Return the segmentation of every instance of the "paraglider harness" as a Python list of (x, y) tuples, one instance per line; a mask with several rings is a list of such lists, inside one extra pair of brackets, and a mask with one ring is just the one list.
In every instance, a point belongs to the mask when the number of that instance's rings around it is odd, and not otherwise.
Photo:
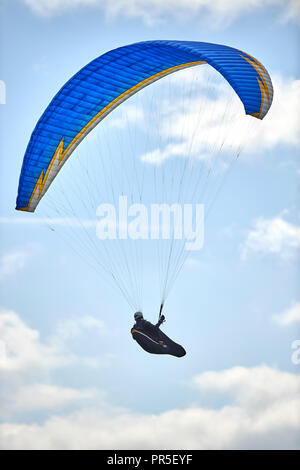
[(165, 322), (165, 316), (161, 314), (163, 309), (163, 304), (161, 304), (158, 321), (156, 325), (154, 325), (142, 317), (139, 319), (137, 319), (135, 324), (131, 330), (131, 333), (133, 337), (142, 348), (146, 351), (153, 354), (169, 354), (178, 357), (183, 357), (186, 353), (184, 348), (173, 341), (166, 335), (160, 330), (161, 324)]

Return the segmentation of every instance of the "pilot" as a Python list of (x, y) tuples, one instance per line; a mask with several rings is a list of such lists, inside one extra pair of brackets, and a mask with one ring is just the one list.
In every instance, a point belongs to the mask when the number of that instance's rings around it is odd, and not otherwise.
[(161, 315), (156, 325), (155, 325), (148, 321), (144, 319), (142, 312), (139, 311), (134, 314), (135, 324), (133, 328), (146, 332), (150, 334), (156, 338), (159, 334), (159, 329), (161, 325), (165, 320), (165, 319), (164, 315)]

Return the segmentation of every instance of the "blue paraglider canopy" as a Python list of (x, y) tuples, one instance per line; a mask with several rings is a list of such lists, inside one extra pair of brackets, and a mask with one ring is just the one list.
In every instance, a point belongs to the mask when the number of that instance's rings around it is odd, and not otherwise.
[(183, 41), (167, 41), (160, 40), (136, 43), (107, 52), (94, 60), (84, 67), (65, 84), (53, 99), (39, 120), (33, 132), (24, 157), (20, 178), (16, 209), (33, 212), (54, 179), (66, 161), (86, 135), (115, 108), (138, 91), (165, 76), (184, 68), (206, 64), (216, 69), (229, 83), (242, 101), (246, 113), (261, 119), (267, 114), (272, 102), (273, 92), (271, 80), (268, 73), (261, 63), (247, 53), (228, 46), (201, 42)]

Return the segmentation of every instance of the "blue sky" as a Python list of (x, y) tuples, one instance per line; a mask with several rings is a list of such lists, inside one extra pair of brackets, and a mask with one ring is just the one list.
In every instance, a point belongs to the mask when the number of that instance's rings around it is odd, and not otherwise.
[[(114, 8), (98, 0), (50, 1), (2, 1), (1, 8), (1, 80), (6, 84), (6, 103), (0, 105), (1, 194), (0, 203), (1, 233), (0, 277), (1, 401), (0, 439), (2, 448), (207, 448), (299, 448), (299, 378), (299, 354), (294, 354), (299, 340), (299, 276), (297, 259), (300, 242), (299, 211), (299, 130), (298, 107), (300, 92), (298, 49), (300, 12), (298, 2), (275, 0), (246, 2), (226, 0), (212, 4), (204, 0), (157, 2), (114, 1)], [(86, 265), (60, 237), (44, 224), (26, 223), (24, 214), (14, 210), (21, 163), (30, 134), (46, 105), (67, 79), (92, 59), (115, 47), (146, 39), (183, 39), (226, 44), (248, 52), (260, 60), (268, 70), (274, 82), (274, 102), (259, 131), (255, 130), (249, 146), (228, 176), (205, 228), (204, 249), (185, 266), (166, 304), (167, 323), (165, 331), (184, 345), (188, 353), (184, 359), (149, 356), (137, 348), (129, 333), (133, 313), (117, 290)], [(155, 321), (148, 292), (147, 313)], [(153, 274), (150, 268), (146, 274), (151, 292)], [(110, 133), (123, 131), (111, 120)]]

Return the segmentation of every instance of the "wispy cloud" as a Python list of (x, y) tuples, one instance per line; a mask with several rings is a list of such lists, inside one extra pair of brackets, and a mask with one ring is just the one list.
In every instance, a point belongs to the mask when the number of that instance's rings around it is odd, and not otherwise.
[(6, 85), (4, 81), (2, 80), (0, 80), (0, 104), (6, 104)]
[(263, 255), (268, 254), (274, 254), (286, 259), (296, 254), (296, 250), (300, 247), (300, 227), (286, 221), (280, 216), (269, 219), (261, 218), (255, 221), (253, 229), (249, 232), (245, 241), (241, 248), (241, 257), (245, 260), (252, 254), (259, 254)]
[(278, 314), (273, 315), (273, 319), (278, 325), (283, 326), (289, 326), (296, 323), (300, 323), (300, 302), (294, 302), (291, 306), (282, 312)]
[(146, 118), (145, 117), (143, 108), (135, 105), (126, 104), (122, 106), (121, 105), (118, 117), (116, 117), (113, 113), (109, 122), (109, 127), (124, 128), (129, 124), (133, 123), (137, 125)]
[(42, 16), (49, 16), (66, 13), (70, 11), (85, 7), (97, 9), (104, 13), (108, 19), (120, 18), (139, 18), (148, 26), (170, 20), (188, 21), (192, 18), (198, 18), (209, 17), (210, 25), (214, 27), (225, 27), (239, 17), (252, 12), (259, 12), (263, 8), (277, 7), (280, 12), (281, 18), (285, 21), (294, 21), (299, 20), (300, 14), (299, 0), (249, 0), (246, 2), (243, 0), (216, 0), (213, 2), (207, 0), (167, 0), (163, 1), (159, 0), (116, 0), (112, 2), (108, 2), (104, 0), (23, 0), (26, 5), (36, 14)]
[(59, 322), (56, 327), (54, 336), (51, 337), (52, 344), (61, 345), (65, 344), (68, 341), (73, 340), (83, 335), (84, 332), (90, 330), (96, 331), (101, 334), (106, 334), (105, 324), (101, 320), (89, 315), (85, 315), (78, 318), (65, 319)]
[(10, 412), (14, 414), (24, 412), (30, 412), (61, 409), (68, 406), (85, 403), (100, 397), (101, 394), (96, 390), (91, 388), (86, 388), (78, 390), (68, 387), (39, 383), (35, 383), (29, 385), (25, 384), (15, 390), (15, 393), (11, 394), (12, 390), (10, 390), (10, 401), (5, 403), (6, 407), (5, 412), (6, 417)]
[(0, 282), (11, 276), (23, 270), (26, 266), (31, 258), (37, 253), (38, 249), (37, 245), (27, 245), (20, 249), (15, 249), (8, 252), (0, 255)]
[(239, 367), (217, 372), (211, 371), (195, 377), (192, 382), (201, 396), (206, 395), (218, 394), (223, 397), (224, 405), (218, 408), (206, 408), (197, 404), (183, 409), (173, 409), (157, 414), (138, 413), (107, 406), (86, 408), (75, 413), (54, 415), (39, 425), (35, 423), (30, 424), (5, 423), (1, 425), (2, 447), (8, 449), (169, 449), (299, 449), (299, 425), (298, 412), (300, 403), (298, 394), (299, 380), (297, 375), (281, 371), (265, 366), (251, 368)]
[[(142, 155), (141, 159), (146, 162), (154, 164), (160, 164), (169, 158), (182, 156), (204, 160), (211, 160), (216, 153), (229, 154), (236, 154), (241, 149), (252, 154), (258, 154), (282, 144), (299, 147), (300, 143), (300, 123), (298, 109), (298, 103), (300, 99), (300, 80), (273, 76), (274, 88), (274, 96), (273, 103), (268, 114), (263, 121), (244, 115), (244, 111), (241, 103), (237, 96), (231, 91), (228, 85), (218, 81), (211, 83), (209, 77), (214, 77), (210, 69), (202, 67), (201, 72), (195, 69), (185, 73), (199, 74), (200, 78), (197, 87), (193, 87), (193, 96), (164, 105), (164, 114), (160, 117), (161, 121), (160, 126), (162, 141), (160, 146)], [(178, 80), (179, 72), (174, 75), (174, 87)], [(283, 117), (286, 122), (282, 125)], [(180, 79), (185, 75), (181, 74)]]
[(185, 264), (188, 267), (193, 268), (197, 268), (201, 266), (201, 261), (198, 259), (190, 257), (191, 258), (188, 258)]
[(35, 225), (46, 226), (50, 228), (50, 229), (56, 226), (60, 226), (65, 227), (82, 229), (83, 228), (95, 228), (96, 226), (97, 220), (85, 219), (70, 217), (32, 217), (0, 217), (0, 224), (7, 225)]

